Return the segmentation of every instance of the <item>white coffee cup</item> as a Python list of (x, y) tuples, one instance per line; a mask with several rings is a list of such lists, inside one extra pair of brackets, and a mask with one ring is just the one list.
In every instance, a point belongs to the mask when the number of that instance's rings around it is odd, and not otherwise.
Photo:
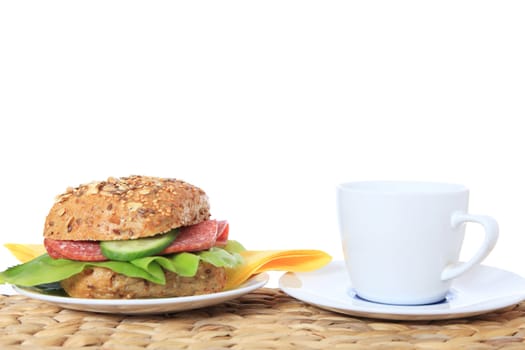
[[(359, 297), (375, 302), (402, 305), (417, 305), (435, 303), (445, 299), (451, 285), (451, 281), (482, 261), (488, 255), (495, 245), (498, 237), (498, 224), (492, 217), (468, 214), (468, 203), (469, 191), (465, 186), (455, 184), (420, 182), (400, 182), (370, 181), (345, 183), (337, 187), (337, 199), (340, 231), (344, 255), (352, 286)], [(458, 262), (464, 237), (466, 221), (478, 223), (484, 227), (485, 237), (481, 246), (468, 262)]]

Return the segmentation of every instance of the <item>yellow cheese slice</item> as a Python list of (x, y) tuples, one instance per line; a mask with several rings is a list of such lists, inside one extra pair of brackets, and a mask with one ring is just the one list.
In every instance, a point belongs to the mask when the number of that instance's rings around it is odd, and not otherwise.
[(21, 244), (9, 243), (4, 245), (20, 262), (24, 263), (33, 259), (47, 252), (42, 244)]
[(276, 250), (274, 251), (244, 251), (240, 253), (244, 259), (243, 265), (234, 269), (227, 269), (227, 280), (226, 289), (232, 289), (242, 284), (253, 275), (267, 271), (278, 271), (305, 272), (314, 270), (323, 267), (331, 261), (331, 256), (324, 252), (319, 250)]
[[(240, 266), (234, 269), (227, 269), (227, 280), (226, 289), (232, 289), (242, 284), (253, 275), (267, 271), (280, 271), (303, 272), (311, 271), (323, 267), (331, 261), (331, 256), (324, 252), (319, 250), (273, 250), (269, 251), (244, 251), (240, 253), (244, 259), (244, 263)], [(18, 244), (10, 243), (4, 245), (20, 262), (27, 262), (45, 253), (45, 248), (40, 244)]]

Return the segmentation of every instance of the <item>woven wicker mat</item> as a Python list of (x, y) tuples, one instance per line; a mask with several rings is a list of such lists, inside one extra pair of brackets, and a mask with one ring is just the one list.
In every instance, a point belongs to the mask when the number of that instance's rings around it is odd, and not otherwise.
[(0, 349), (123, 349), (128, 350), (145, 349), (370, 349), (525, 349), (525, 303), (496, 312), (466, 319), (442, 321), (392, 322), (370, 319), (350, 317), (319, 309), (287, 296), (278, 290), (263, 288), (232, 301), (211, 307), (167, 315), (147, 316), (110, 315), (73, 311), (20, 296), (0, 296)]

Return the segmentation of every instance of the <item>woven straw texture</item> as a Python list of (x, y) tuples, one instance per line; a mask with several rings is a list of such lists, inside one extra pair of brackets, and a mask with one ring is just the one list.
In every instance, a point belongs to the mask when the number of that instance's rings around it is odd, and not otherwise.
[(525, 303), (496, 312), (472, 318), (443, 321), (390, 322), (379, 320), (351, 317), (319, 309), (294, 299), (275, 289), (264, 288), (231, 301), (211, 307), (167, 315), (137, 316), (111, 315), (72, 311), (21, 296), (0, 296), (0, 349), (120, 349), (131, 350), (154, 349), (366, 349), (525, 349)]

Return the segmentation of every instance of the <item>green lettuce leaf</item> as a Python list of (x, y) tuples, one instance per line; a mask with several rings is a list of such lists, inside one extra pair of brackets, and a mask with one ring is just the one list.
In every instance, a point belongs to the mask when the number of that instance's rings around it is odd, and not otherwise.
[(234, 268), (242, 263), (242, 257), (237, 253), (238, 243), (231, 243), (235, 249), (230, 249), (227, 245), (224, 249), (215, 247), (205, 251), (193, 253), (184, 252), (165, 256), (155, 256), (139, 258), (129, 262), (118, 261), (88, 262), (76, 261), (65, 259), (53, 259), (48, 254), (44, 254), (26, 263), (12, 267), (0, 273), (0, 284), (7, 283), (27, 287), (60, 281), (78, 273), (89, 267), (104, 267), (126, 276), (142, 278), (157, 284), (165, 284), (165, 275), (163, 270), (167, 270), (186, 277), (195, 277), (200, 260), (218, 267)]
[(234, 240), (228, 240), (226, 245), (223, 249), (229, 252), (230, 253), (239, 253), (246, 250), (244, 246), (239, 242)]
[(231, 253), (223, 249), (215, 247), (213, 247), (206, 251), (199, 252), (198, 255), (201, 260), (209, 263), (217, 267), (223, 267), (228, 268), (235, 267), (240, 259), (242, 263), (242, 257), (237, 253)]

